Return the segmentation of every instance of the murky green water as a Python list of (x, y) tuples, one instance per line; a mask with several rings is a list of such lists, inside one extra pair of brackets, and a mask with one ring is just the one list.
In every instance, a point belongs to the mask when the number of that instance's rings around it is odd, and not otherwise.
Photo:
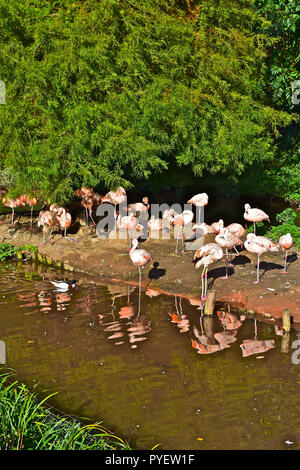
[(151, 286), (141, 294), (140, 302), (141, 308), (138, 316), (138, 290), (124, 285), (95, 285), (87, 278), (76, 277), (82, 285), (71, 291), (59, 292), (48, 281), (55, 278), (55, 271), (27, 264), (2, 263), (0, 289), (0, 338), (6, 345), (7, 365), (15, 370), (18, 378), (31, 387), (37, 383), (40, 390), (61, 392), (50, 403), (67, 413), (102, 421), (105, 426), (130, 441), (135, 448), (148, 449), (161, 442), (161, 449), (265, 449), (300, 448), (300, 365), (293, 365), (291, 344), (297, 333), (291, 335), (289, 354), (281, 352), (282, 336), (275, 334), (274, 324), (263, 323), (231, 314), (215, 316), (213, 323), (204, 318), (200, 321), (200, 311), (186, 299), (164, 295), (154, 296)]

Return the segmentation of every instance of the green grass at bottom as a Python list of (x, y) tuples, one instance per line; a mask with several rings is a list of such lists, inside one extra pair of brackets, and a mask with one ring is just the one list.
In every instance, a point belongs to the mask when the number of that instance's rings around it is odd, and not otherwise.
[(47, 400), (55, 394), (49, 395), (40, 401), (37, 393), (29, 391), (25, 385), (17, 381), (12, 381), (12, 373), (2, 372), (0, 376), (0, 450), (131, 450), (128, 443), (104, 429), (99, 423), (84, 425), (76, 419), (68, 418), (54, 414), (46, 404)]

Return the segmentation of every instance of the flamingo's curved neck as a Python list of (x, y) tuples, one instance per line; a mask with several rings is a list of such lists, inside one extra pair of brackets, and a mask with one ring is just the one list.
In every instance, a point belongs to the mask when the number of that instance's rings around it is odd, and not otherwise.
[(133, 253), (135, 250), (137, 246), (137, 241), (138, 240), (134, 239), (131, 250), (130, 249), (129, 253)]

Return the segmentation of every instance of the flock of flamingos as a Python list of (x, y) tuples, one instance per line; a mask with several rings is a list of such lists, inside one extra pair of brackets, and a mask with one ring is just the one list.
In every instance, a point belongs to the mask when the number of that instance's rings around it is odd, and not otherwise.
[[(259, 283), (259, 267), (262, 254), (280, 250), (285, 251), (285, 259), (283, 273), (287, 274), (287, 259), (288, 251), (293, 245), (292, 236), (288, 233), (281, 237), (278, 244), (263, 236), (257, 236), (255, 223), (265, 220), (269, 221), (269, 217), (263, 210), (256, 208), (251, 208), (249, 204), (245, 204), (244, 220), (254, 223), (254, 233), (249, 233), (244, 243), (241, 239), (247, 232), (241, 224), (233, 223), (224, 228), (223, 219), (209, 225), (205, 223), (193, 225), (193, 231), (202, 235), (210, 233), (215, 234), (215, 243), (207, 243), (195, 252), (193, 262), (196, 269), (203, 267), (201, 278), (202, 287), (201, 298), (205, 302), (207, 295), (207, 271), (209, 265), (222, 259), (225, 254), (226, 266), (225, 280), (228, 278), (228, 266), (230, 262), (230, 255), (228, 250), (235, 249), (234, 255), (240, 255), (235, 246), (244, 245), (246, 250), (257, 255), (257, 270), (255, 284)], [(177, 252), (179, 235), (181, 233), (182, 243), (182, 253), (184, 253), (184, 241), (183, 228), (193, 221), (194, 215), (192, 210), (184, 210), (180, 215), (172, 209), (164, 211), (161, 219), (153, 216), (148, 221), (148, 212), (150, 208), (147, 197), (143, 197), (142, 201), (127, 206), (126, 215), (116, 211), (116, 206), (128, 201), (124, 188), (120, 187), (115, 191), (108, 192), (104, 197), (94, 192), (93, 188), (86, 187), (75, 190), (75, 196), (80, 199), (85, 213), (86, 224), (89, 225), (89, 218), (95, 226), (92, 210), (100, 204), (106, 203), (114, 205), (116, 224), (117, 229), (125, 229), (132, 240), (132, 245), (128, 250), (131, 261), (139, 269), (139, 288), (141, 284), (141, 269), (152, 260), (151, 254), (143, 249), (138, 249), (138, 239), (132, 235), (132, 232), (138, 233), (144, 229), (136, 215), (144, 215), (147, 220), (147, 230), (156, 231), (162, 230), (164, 221), (175, 227), (177, 231), (176, 246), (175, 252)], [(50, 227), (50, 238), (54, 227), (64, 231), (64, 239), (75, 240), (65, 235), (72, 222), (72, 216), (66, 209), (55, 204), (49, 205), (47, 210), (42, 210), (39, 214), (38, 226), (43, 226), (43, 244), (45, 244), (45, 226)], [(6, 198), (6, 190), (0, 190), (0, 196), (4, 205), (12, 209), (11, 225), (14, 223), (14, 207), (29, 205), (31, 209), (30, 229), (32, 227), (32, 216), (33, 206), (38, 205), (39, 197), (30, 197), (26, 193), (15, 199)], [(208, 197), (205, 192), (192, 197), (186, 202), (197, 207), (202, 207), (208, 205)]]

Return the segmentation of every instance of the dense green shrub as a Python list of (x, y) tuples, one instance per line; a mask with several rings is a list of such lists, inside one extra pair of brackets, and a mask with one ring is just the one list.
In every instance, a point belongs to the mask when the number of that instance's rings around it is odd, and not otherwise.
[(297, 227), (294, 222), (296, 218), (296, 213), (290, 208), (276, 215), (276, 219), (279, 225), (275, 226), (271, 226), (271, 228), (266, 232), (266, 236), (270, 238), (275, 241), (278, 241), (281, 236), (290, 233), (293, 238), (294, 242), (294, 247), (300, 249), (300, 227)]
[(6, 104), (0, 107), (0, 154), (3, 167), (8, 168), (15, 177), (10, 195), (36, 192), (52, 201), (64, 202), (72, 196), (75, 188), (81, 185), (100, 186), (99, 190), (120, 185), (129, 187), (135, 177), (144, 181), (151, 173), (173, 166), (190, 166), (198, 177), (207, 172), (214, 175), (223, 173), (239, 175), (246, 169), (257, 163), (264, 165), (276, 156), (276, 139), (281, 129), (292, 121), (292, 115), (273, 106), (265, 86), (268, 80), (266, 65), (267, 50), (275, 43), (267, 28), (269, 22), (256, 10), (253, 0), (207, 0), (203, 2), (175, 0), (88, 0), (84, 1), (64, 0), (23, 0), (0, 0), (0, 79), (6, 82)]

